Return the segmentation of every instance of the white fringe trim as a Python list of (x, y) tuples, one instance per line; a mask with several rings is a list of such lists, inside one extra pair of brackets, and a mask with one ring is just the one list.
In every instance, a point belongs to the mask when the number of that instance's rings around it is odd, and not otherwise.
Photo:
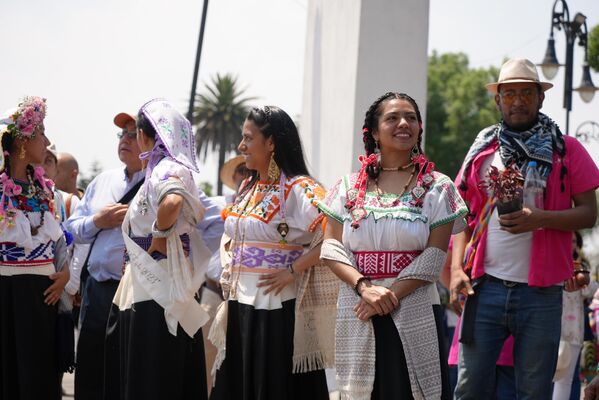
[(228, 306), (228, 301), (225, 300), (220, 304), (218, 308), (210, 330), (208, 336), (208, 340), (217, 348), (217, 352), (211, 371), (211, 375), (213, 378), (213, 384), (214, 386), (216, 372), (220, 367), (226, 356), (226, 338), (227, 328)]
[(328, 357), (324, 352), (318, 351), (312, 353), (293, 356), (293, 373), (302, 373), (328, 368), (334, 363), (334, 354), (332, 361), (330, 355)]

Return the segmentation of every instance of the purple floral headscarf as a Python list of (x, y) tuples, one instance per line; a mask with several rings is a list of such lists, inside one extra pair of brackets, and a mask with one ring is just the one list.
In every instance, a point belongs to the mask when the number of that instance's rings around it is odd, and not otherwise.
[(154, 167), (160, 160), (164, 156), (168, 156), (178, 163), (195, 172), (199, 172), (196, 162), (194, 135), (189, 121), (165, 99), (158, 98), (149, 101), (140, 108), (139, 114), (143, 114), (154, 128), (157, 134), (154, 147), (151, 151), (140, 154), (140, 159), (149, 159), (146, 175), (149, 175)]

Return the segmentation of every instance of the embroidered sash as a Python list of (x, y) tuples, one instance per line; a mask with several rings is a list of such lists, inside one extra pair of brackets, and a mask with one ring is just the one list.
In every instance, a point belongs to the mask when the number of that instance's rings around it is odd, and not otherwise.
[(353, 252), (358, 271), (368, 278), (375, 279), (381, 279), (395, 277), (413, 261), (416, 257), (422, 253), (421, 251), (362, 251), (360, 252)]
[(261, 269), (285, 268), (299, 258), (302, 254), (304, 250), (303, 246), (290, 244), (280, 244), (260, 242), (245, 242), (243, 246), (239, 245), (235, 246), (232, 250), (233, 266), (241, 266), (244, 271), (254, 272), (258, 272), (262, 273)]
[[(165, 320), (169, 331), (173, 336), (177, 336), (177, 324), (181, 325), (185, 332), (191, 337), (209, 320), (209, 316), (199, 304), (194, 297), (205, 279), (205, 271), (211, 256), (211, 252), (204, 243), (196, 228), (189, 233), (191, 249), (191, 261), (186, 255), (179, 235), (175, 231), (167, 237), (167, 249), (168, 259), (157, 262), (130, 237), (130, 208), (127, 213), (122, 225), (124, 240), (129, 257), (129, 273), (133, 281), (140, 286), (155, 301), (165, 310)], [(180, 182), (168, 180), (161, 184), (165, 186), (160, 191), (159, 202), (163, 197), (172, 192), (180, 194), (185, 200), (181, 212), (185, 220), (192, 221), (195, 225), (203, 214), (204, 210), (198, 201), (182, 188)], [(114, 301), (119, 307), (126, 306), (127, 294), (123, 293), (124, 277), (115, 296)]]

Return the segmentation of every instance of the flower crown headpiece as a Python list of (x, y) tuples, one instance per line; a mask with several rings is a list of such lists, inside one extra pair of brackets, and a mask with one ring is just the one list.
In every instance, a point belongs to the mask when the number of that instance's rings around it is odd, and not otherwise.
[[(36, 96), (26, 96), (19, 104), (17, 108), (6, 111), (0, 118), (0, 141), (4, 134), (10, 134), (13, 138), (28, 139), (32, 139), (35, 135), (36, 128), (42, 124), (46, 114), (46, 99)], [(5, 158), (9, 154), (5, 154), (4, 150), (0, 143), (0, 172), (5, 168)]]
[(35, 135), (35, 130), (44, 120), (46, 113), (46, 99), (35, 96), (26, 96), (18, 106), (17, 110), (8, 117), (13, 121), (7, 124), (5, 132), (7, 132), (16, 138), (27, 139), (32, 139)]

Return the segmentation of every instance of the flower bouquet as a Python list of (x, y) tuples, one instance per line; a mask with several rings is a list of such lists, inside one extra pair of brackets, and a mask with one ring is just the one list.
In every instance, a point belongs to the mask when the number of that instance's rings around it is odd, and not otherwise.
[(499, 215), (510, 213), (516, 211), (521, 210), (523, 205), (523, 189), (524, 179), (521, 173), (517, 170), (510, 166), (501, 171), (494, 166), (490, 166), (488, 173), (488, 179), (484, 186), (491, 190), (493, 196), (494, 196), (497, 209)]

